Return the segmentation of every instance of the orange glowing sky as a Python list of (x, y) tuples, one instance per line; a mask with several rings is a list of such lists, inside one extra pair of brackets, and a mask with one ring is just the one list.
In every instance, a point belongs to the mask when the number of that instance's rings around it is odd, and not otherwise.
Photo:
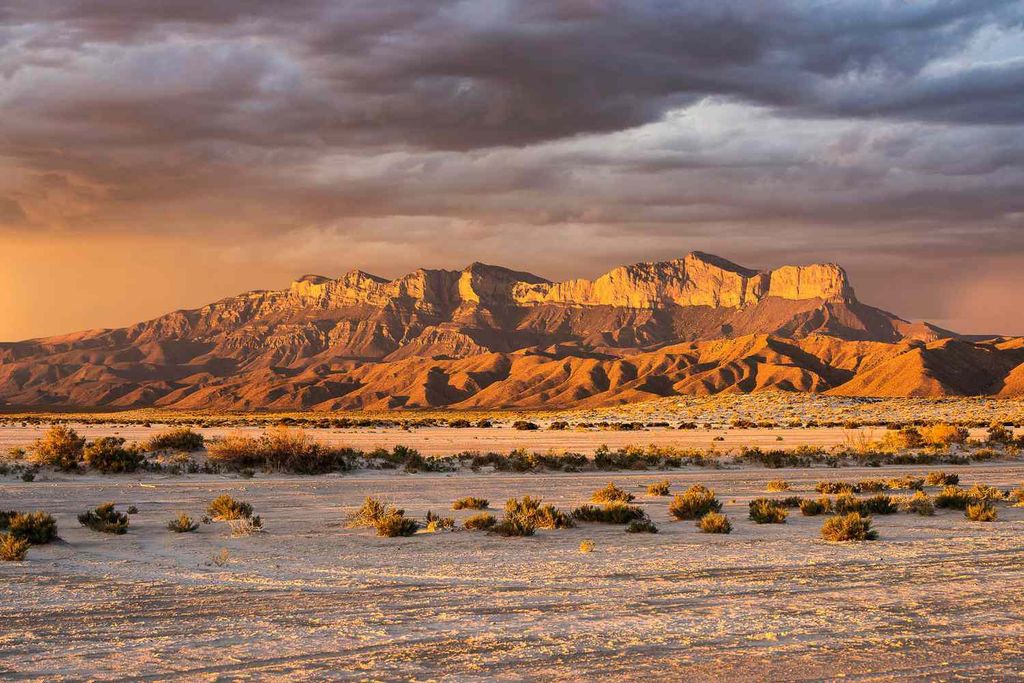
[(1024, 9), (1018, 1), (890, 3), (879, 0), (821, 8), (809, 0), (662, 3), (601, 0), (485, 3), (403, 0), (388, 2), (173, 2), (12, 0), (0, 13), (0, 341), (131, 323), (254, 288), (278, 288), (307, 272), (336, 276), (354, 267), (394, 277), (420, 266), (458, 268), (478, 259), (555, 278), (597, 275), (615, 265), (706, 251), (756, 269), (823, 260), (845, 265), (862, 301), (965, 333), (1024, 333), (1018, 294), (1024, 285)]

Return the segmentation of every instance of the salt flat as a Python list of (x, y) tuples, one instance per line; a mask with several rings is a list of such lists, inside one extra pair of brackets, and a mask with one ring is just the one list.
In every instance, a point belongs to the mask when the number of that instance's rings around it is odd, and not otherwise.
[[(104, 476), (47, 475), (47, 481), (0, 483), (0, 508), (47, 510), (57, 516), (62, 543), (31, 548), (26, 563), (0, 563), (0, 678), (41, 680), (138, 679), (243, 680), (247, 679), (452, 680), (709, 679), (812, 680), (842, 676), (855, 680), (977, 678), (1008, 679), (1024, 673), (1024, 510), (1000, 506), (998, 523), (971, 523), (958, 512), (940, 510), (933, 518), (902, 514), (874, 517), (881, 539), (874, 543), (828, 544), (817, 538), (822, 518), (791, 513), (786, 525), (756, 525), (746, 519), (746, 502), (763, 493), (766, 480), (781, 476), (792, 482), (796, 494), (811, 495), (814, 481), (924, 473), (920, 467), (783, 470), (752, 469), (560, 474), (416, 474), (368, 472), (342, 476)], [(506, 498), (530, 494), (568, 509), (611, 480), (635, 493), (655, 479), (669, 479), (674, 492), (699, 481), (715, 488), (735, 526), (731, 536), (701, 535), (691, 522), (669, 522), (668, 498), (637, 497), (661, 531), (658, 535), (625, 534), (621, 526), (590, 524), (513, 539), (466, 531), (387, 539), (343, 526), (344, 512), (368, 495), (383, 496), (413, 516), (449, 509), (456, 496), (483, 495), (498, 509)], [(180, 510), (199, 518), (209, 500), (224, 492), (250, 502), (266, 522), (266, 533), (233, 539), (224, 524), (203, 525), (195, 534), (171, 534), (164, 524)], [(74, 515), (107, 500), (139, 507), (126, 536), (99, 535), (78, 525)], [(1019, 485), (1024, 479), (1024, 465), (1002, 463), (943, 468), (960, 473), (962, 484)], [(579, 553), (582, 539), (593, 539), (596, 551)], [(223, 567), (213, 560), (227, 550)], [(472, 511), (453, 513), (460, 522)]]

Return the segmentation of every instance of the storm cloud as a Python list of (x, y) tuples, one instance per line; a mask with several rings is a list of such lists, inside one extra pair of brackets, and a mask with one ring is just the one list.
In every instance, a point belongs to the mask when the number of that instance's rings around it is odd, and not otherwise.
[[(589, 275), (624, 261), (670, 257), (698, 248), (757, 266), (821, 259), (844, 262), (861, 287), (908, 316), (957, 320), (964, 312), (944, 307), (944, 292), (987, 264), (1024, 257), (1024, 6), (1018, 1), (717, 2), (574, 0), (294, 2), (167, 0), (8, 0), (0, 11), (0, 240), (181, 239), (217, 253), (238, 269), (338, 272), (357, 266), (391, 275), (419, 265), (455, 267), (480, 258), (553, 276)], [(0, 337), (37, 329), (25, 322)]]

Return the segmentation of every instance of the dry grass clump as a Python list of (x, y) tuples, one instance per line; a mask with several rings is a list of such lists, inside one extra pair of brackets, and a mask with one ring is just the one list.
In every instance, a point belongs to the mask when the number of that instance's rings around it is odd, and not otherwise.
[(854, 512), (860, 513), (862, 510), (862, 501), (856, 496), (850, 493), (843, 493), (832, 499), (832, 512), (839, 515), (845, 515)]
[(231, 531), (231, 537), (241, 537), (250, 536), (264, 531), (262, 519), (257, 515), (229, 520), (227, 522)]
[(815, 489), (818, 493), (829, 494), (850, 494), (858, 492), (856, 486), (847, 482), (831, 481), (825, 480), (817, 482)]
[(488, 530), (495, 526), (497, 522), (496, 518), (491, 513), (479, 513), (466, 519), (463, 524), (464, 528), (471, 530)]
[(588, 553), (593, 552), (596, 546), (593, 540), (585, 539), (580, 542), (579, 549), (580, 553)]
[(6, 527), (10, 535), (34, 545), (41, 545), (50, 543), (57, 539), (57, 523), (53, 516), (44, 512), (39, 511), (30, 513), (13, 513), (8, 518)]
[(626, 533), (648, 533), (655, 534), (659, 532), (655, 524), (650, 520), (646, 518), (634, 520), (628, 523), (625, 529)]
[(442, 531), (449, 531), (454, 529), (455, 523), (454, 518), (440, 516), (428, 510), (425, 517), (426, 521), (425, 530), (429, 533), (434, 533)]
[(817, 499), (805, 499), (801, 501), (800, 508), (801, 514), (805, 516), (817, 516), (825, 513), (831, 511), (832, 505), (831, 499), (824, 495)]
[(196, 531), (199, 527), (199, 524), (194, 522), (193, 519), (184, 513), (180, 513), (177, 517), (168, 522), (167, 526), (168, 530), (177, 533), (188, 533)]
[(489, 500), (482, 498), (469, 496), (467, 497), (460, 498), (453, 502), (452, 509), (454, 510), (471, 509), (478, 510), (487, 509), (489, 506)]
[(692, 520), (699, 519), (710, 512), (719, 512), (722, 506), (721, 502), (716, 498), (714, 490), (709, 489), (702, 485), (696, 484), (687, 489), (684, 493), (675, 495), (669, 506), (669, 513), (678, 520)]
[(932, 424), (920, 428), (919, 432), (925, 443), (937, 446), (948, 446), (952, 444), (962, 444), (966, 442), (969, 436), (968, 430), (964, 427), (948, 424)]
[(703, 533), (722, 534), (729, 534), (732, 530), (732, 526), (730, 521), (727, 516), (718, 512), (708, 512), (697, 521), (697, 526)]
[(1001, 501), (1006, 498), (1006, 493), (1000, 489), (987, 485), (981, 484), (977, 484), (967, 491), (967, 494), (972, 500), (984, 502), (994, 502)]
[(395, 509), (379, 499), (367, 496), (364, 501), (361, 507), (347, 517), (346, 524), (346, 528), (374, 527), (377, 522)]
[(767, 482), (766, 487), (766, 491), (771, 492), (781, 492), (790, 490), (790, 486), (788, 482), (781, 478), (779, 479), (774, 479)]
[(405, 517), (403, 510), (391, 510), (390, 512), (378, 520), (374, 525), (377, 535), (383, 537), (406, 537), (414, 535), (420, 527), (419, 523), (413, 519)]
[(638, 506), (620, 502), (612, 502), (602, 506), (584, 505), (572, 510), (572, 517), (578, 521), (617, 524), (627, 524), (633, 521), (646, 518), (646, 513)]
[(98, 532), (121, 535), (126, 533), (129, 525), (129, 518), (126, 514), (115, 511), (115, 503), (109, 502), (99, 506), (94, 510), (78, 515), (78, 521), (84, 526)]
[(605, 487), (594, 492), (591, 497), (591, 501), (597, 503), (610, 503), (617, 502), (628, 503), (634, 501), (634, 496), (610, 482)]
[(1023, 485), (1011, 491), (1008, 495), (1008, 499), (1013, 507), (1024, 507), (1024, 485)]
[(968, 504), (965, 509), (965, 515), (968, 520), (979, 522), (994, 522), (997, 518), (997, 510), (992, 504), (986, 501), (981, 501)]
[(86, 440), (69, 427), (62, 425), (53, 425), (42, 438), (36, 441), (28, 458), (29, 462), (37, 466), (46, 467), (54, 467), (61, 470), (70, 471), (77, 469), (79, 463), (83, 456)]
[(888, 487), (887, 481), (883, 479), (868, 479), (859, 481), (856, 486), (857, 491), (868, 493), (876, 493), (887, 489)]
[(540, 506), (540, 499), (534, 499), (525, 495), (522, 499), (510, 499), (505, 503), (503, 520), (491, 529), (500, 535), (508, 537), (526, 537), (534, 535), (537, 527), (536, 520), (536, 513)]
[(902, 498), (898, 503), (900, 508), (905, 512), (922, 516), (931, 516), (935, 514), (934, 511), (935, 507), (930, 497), (922, 491), (917, 491), (911, 496)]
[(646, 494), (649, 496), (666, 496), (670, 495), (670, 484), (668, 480), (657, 482), (653, 482), (646, 487)]
[[(403, 509), (399, 509), (376, 498), (367, 496), (360, 508), (351, 514), (346, 521), (346, 528), (356, 528), (369, 527), (374, 528), (378, 536), (385, 537), (411, 536), (419, 530), (420, 525), (416, 520), (406, 517)], [(439, 519), (432, 515), (428, 511), (428, 516), (435, 519)]]
[(897, 503), (891, 496), (884, 494), (879, 494), (861, 501), (860, 509), (859, 511), (865, 514), (876, 514), (885, 515), (894, 514), (899, 511)]
[(253, 513), (253, 509), (250, 504), (233, 499), (230, 495), (224, 494), (213, 500), (208, 506), (207, 511), (208, 515), (215, 521), (230, 521), (252, 517)]
[(758, 524), (778, 524), (785, 523), (788, 513), (786, 509), (776, 503), (776, 502), (766, 498), (758, 498), (750, 502), (748, 512), (749, 519)]
[(857, 512), (852, 512), (829, 518), (822, 524), (821, 535), (824, 540), (834, 542), (876, 540), (878, 536), (877, 531), (871, 529), (871, 518), (863, 516)]
[(205, 440), (203, 435), (187, 427), (178, 427), (158, 433), (149, 439), (145, 445), (145, 449), (149, 451), (171, 450), (185, 452), (192, 452), (201, 450), (204, 446)]
[(9, 533), (4, 534), (0, 534), (0, 561), (22, 561), (26, 558), (27, 552), (31, 545), (28, 541), (17, 537)]
[(926, 474), (925, 481), (928, 486), (955, 486), (959, 484), (959, 474), (947, 473), (943, 471), (933, 471)]
[(958, 486), (952, 485), (947, 485), (938, 493), (934, 496), (934, 506), (938, 508), (964, 510), (971, 501), (966, 490)]
[(354, 453), (348, 449), (329, 447), (315, 440), (302, 430), (293, 430), (286, 427), (280, 427), (268, 431), (258, 437), (249, 437), (239, 433), (230, 434), (208, 445), (208, 455), (211, 462), (238, 470), (259, 468), (269, 471), (280, 471), (301, 474), (319, 474), (350, 469), (349, 458)]
[(886, 485), (887, 489), (902, 490), (920, 490), (924, 488), (925, 484), (925, 478), (915, 477), (910, 475), (906, 475), (898, 478), (891, 478), (887, 480)]
[(143, 454), (137, 446), (125, 447), (125, 439), (120, 437), (102, 437), (88, 444), (84, 449), (83, 458), (86, 465), (105, 474), (114, 473), (130, 473), (135, 471), (141, 466), (145, 459)]

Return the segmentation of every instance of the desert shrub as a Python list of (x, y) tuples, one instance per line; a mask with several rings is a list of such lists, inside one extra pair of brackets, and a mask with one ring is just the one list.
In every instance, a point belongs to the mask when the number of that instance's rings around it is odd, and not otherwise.
[(4, 530), (8, 528), (11, 517), (12, 518), (18, 514), (18, 512), (13, 510), (0, 510), (0, 530)]
[(57, 524), (55, 518), (49, 514), (37, 511), (32, 513), (16, 514), (10, 517), (7, 527), (10, 534), (15, 537), (24, 540), (33, 545), (41, 545), (50, 543), (57, 538)]
[(374, 527), (378, 536), (385, 537), (405, 537), (414, 535), (420, 526), (416, 520), (406, 517), (401, 510), (391, 509), (383, 516), (375, 521)]
[(826, 519), (821, 528), (821, 535), (823, 539), (833, 542), (853, 541), (876, 540), (878, 536), (877, 531), (871, 529), (871, 518), (863, 516), (857, 512), (852, 512), (847, 514), (837, 516)]
[(769, 492), (780, 492), (787, 491), (791, 488), (788, 482), (783, 479), (774, 479), (767, 482), (766, 489)]
[(207, 508), (207, 512), (212, 519), (216, 521), (228, 521), (252, 517), (253, 513), (253, 509), (250, 504), (233, 499), (230, 495), (225, 494), (218, 497), (211, 502)]
[(865, 480), (862, 480), (857, 483), (856, 488), (859, 491), (867, 493), (875, 493), (883, 491), (887, 488), (887, 484), (886, 480), (880, 479), (869, 479)]
[(775, 524), (784, 523), (788, 515), (787, 510), (778, 505), (774, 501), (764, 498), (758, 498), (750, 502), (748, 508), (748, 518), (758, 524), (762, 524), (771, 523)]
[(934, 515), (934, 505), (930, 497), (922, 491), (917, 491), (911, 496), (905, 497), (899, 501), (899, 506), (904, 512), (926, 516), (930, 516)]
[(392, 513), (399, 513), (404, 514), (403, 510), (398, 510), (378, 499), (367, 495), (361, 507), (347, 517), (346, 524), (346, 528), (351, 528), (372, 527), (376, 526), (377, 522)]
[(428, 510), (425, 518), (426, 522), (425, 531), (432, 533), (447, 530), (452, 530), (455, 525), (455, 520), (451, 517), (444, 517), (436, 514)]
[(732, 526), (727, 516), (718, 512), (708, 512), (697, 521), (698, 528), (704, 533), (727, 534), (731, 533)]
[(867, 514), (874, 514), (887, 515), (896, 513), (898, 510), (898, 506), (891, 496), (884, 494), (878, 494), (861, 501), (861, 512)]
[(1024, 485), (1023, 485), (1011, 491), (1008, 495), (1008, 499), (1014, 507), (1024, 507)]
[(584, 505), (573, 510), (572, 515), (574, 519), (584, 522), (593, 522), (615, 524), (627, 524), (634, 520), (642, 519), (647, 516), (640, 507), (621, 502), (612, 502), (602, 506)]
[(128, 507), (126, 511), (128, 515), (133, 515), (138, 514), (139, 510), (137, 506), (133, 505), (132, 505)]
[(803, 500), (802, 496), (790, 496), (782, 498), (769, 498), (770, 502), (780, 507), (787, 508), (792, 508), (794, 509), (799, 508)]
[(29, 459), (31, 463), (38, 466), (53, 467), (67, 471), (75, 470), (83, 456), (85, 444), (85, 439), (81, 437), (71, 428), (61, 425), (53, 425), (43, 437), (35, 442)]
[(135, 472), (144, 461), (144, 454), (137, 447), (125, 447), (125, 439), (120, 437), (102, 437), (88, 444), (84, 449), (83, 458), (87, 466), (104, 473), (126, 473)]
[(636, 519), (628, 523), (625, 529), (626, 533), (658, 533), (658, 530), (655, 524), (650, 520), (646, 518), (641, 519)]
[(315, 440), (303, 431), (282, 427), (267, 431), (259, 440), (263, 458), (263, 467), (270, 471), (281, 471), (302, 474), (319, 474), (348, 469), (347, 455), (350, 453), (345, 449), (336, 449), (325, 445)]
[(257, 467), (262, 466), (265, 460), (259, 438), (249, 437), (241, 433), (232, 433), (210, 443), (208, 447), (208, 457), (211, 462), (231, 468)]
[(556, 529), (573, 528), (575, 524), (571, 515), (562, 511), (550, 504), (546, 504), (539, 507), (534, 515), (534, 521), (537, 528), (548, 529)]
[(204, 446), (205, 440), (203, 435), (187, 427), (179, 427), (164, 431), (153, 436), (145, 443), (145, 449), (149, 451), (168, 450), (173, 450), (185, 452), (191, 452), (201, 450)]
[(249, 517), (244, 517), (228, 520), (228, 524), (231, 531), (231, 537), (242, 537), (254, 535), (263, 531), (263, 524), (260, 516), (254, 515)]
[(698, 484), (692, 486), (683, 493), (675, 496), (669, 506), (669, 513), (678, 520), (693, 520), (698, 519), (710, 512), (719, 512), (722, 506), (716, 497), (714, 491)]
[(964, 510), (971, 501), (967, 491), (957, 486), (950, 485), (944, 487), (940, 492), (936, 494), (933, 501), (935, 507), (939, 508)]
[(115, 511), (115, 504), (111, 502), (101, 505), (94, 510), (83, 513), (78, 516), (78, 521), (84, 526), (98, 532), (114, 534), (125, 534), (129, 525), (129, 518), (126, 514)]
[(1005, 497), (1005, 492), (995, 487), (982, 484), (977, 484), (967, 491), (968, 497), (975, 501), (988, 502), (1002, 501)]
[(832, 501), (832, 512), (839, 515), (845, 515), (853, 512), (862, 513), (862, 501), (855, 495), (848, 493), (843, 493), (836, 496)]
[(1011, 430), (1006, 428), (1003, 424), (994, 422), (987, 428), (987, 441), (991, 443), (1007, 443), (1013, 441), (1013, 435)]
[(513, 423), (512, 427), (517, 430), (528, 430), (530, 431), (539, 429), (539, 426), (535, 423), (523, 420), (518, 420)]
[(521, 499), (510, 499), (506, 502), (502, 521), (493, 527), (493, 531), (504, 536), (515, 536), (520, 537), (533, 536), (536, 529), (536, 514), (540, 506), (540, 500), (525, 496)]
[(919, 448), (923, 446), (925, 442), (921, 434), (916, 427), (911, 426), (907, 426), (895, 431), (887, 431), (877, 446), (880, 450), (891, 452), (910, 449)]
[(487, 509), (489, 506), (489, 502), (487, 499), (474, 497), (463, 497), (453, 502), (452, 509), (454, 510), (471, 509), (478, 510)]
[(801, 501), (800, 508), (802, 515), (807, 516), (815, 516), (823, 514), (831, 510), (831, 500), (825, 495), (818, 499), (805, 499)]
[(987, 522), (992, 522), (996, 520), (997, 516), (996, 508), (988, 502), (984, 501), (977, 502), (968, 504), (965, 509), (965, 515), (970, 521)]
[(479, 513), (466, 519), (463, 524), (464, 528), (472, 530), (488, 530), (496, 524), (497, 520), (491, 513)]
[(646, 487), (646, 493), (650, 496), (666, 496), (670, 495), (670, 483), (666, 479), (665, 481), (653, 482)]
[(196, 531), (199, 527), (199, 524), (195, 523), (191, 517), (184, 513), (180, 513), (177, 517), (168, 522), (167, 527), (170, 531), (177, 533), (187, 533)]
[(22, 481), (26, 482), (30, 482), (34, 481), (36, 475), (35, 471), (31, 470), (27, 470), (22, 473), (21, 477)]
[(591, 540), (585, 539), (580, 542), (579, 549), (580, 553), (588, 553), (592, 552), (595, 548), (595, 543)]
[(960, 444), (965, 443), (970, 433), (966, 428), (949, 424), (934, 424), (921, 427), (919, 431), (925, 443), (938, 446), (948, 446), (955, 443)]
[(619, 502), (628, 503), (634, 501), (634, 496), (610, 482), (607, 486), (594, 492), (591, 497), (591, 501), (597, 503), (604, 503)]
[(31, 544), (25, 540), (8, 533), (0, 535), (0, 561), (24, 561)]
[(847, 482), (829, 481), (821, 481), (816, 484), (815, 489), (818, 493), (829, 494), (851, 494), (857, 492), (856, 486)]
[(907, 475), (897, 478), (891, 478), (885, 482), (888, 489), (901, 490), (922, 490), (926, 481), (922, 478)]
[(926, 474), (925, 481), (928, 486), (955, 486), (959, 484), (959, 475), (945, 472), (943, 471), (933, 471)]

